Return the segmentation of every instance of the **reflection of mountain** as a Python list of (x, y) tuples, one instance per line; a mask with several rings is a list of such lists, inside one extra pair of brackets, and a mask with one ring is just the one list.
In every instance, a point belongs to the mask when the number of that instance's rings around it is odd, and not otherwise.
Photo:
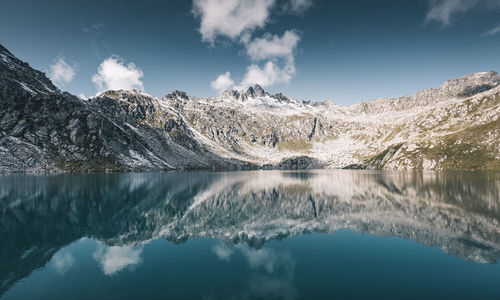
[(244, 242), (256, 248), (269, 239), (277, 239), (310, 231), (331, 232), (343, 228), (385, 236), (409, 238), (426, 245), (435, 245), (450, 254), (470, 260), (494, 263), (500, 258), (500, 173), (398, 173), (371, 171), (317, 171), (307, 172), (257, 171), (236, 173), (163, 173), (57, 176), (7, 176), (0, 181), (0, 291), (4, 291), (16, 281), (26, 276), (33, 270), (46, 264), (58, 249), (82, 237), (92, 237), (110, 245), (139, 244), (160, 236), (177, 243), (196, 237), (216, 237), (228, 243)]

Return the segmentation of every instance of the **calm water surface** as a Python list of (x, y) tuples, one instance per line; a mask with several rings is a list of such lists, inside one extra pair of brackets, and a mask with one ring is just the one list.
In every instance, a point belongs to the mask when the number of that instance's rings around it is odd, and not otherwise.
[(198, 172), (42, 176), (0, 176), (0, 299), (299, 299), (408, 298), (425, 299), (500, 299), (500, 173), (444, 172), (322, 171), (259, 171), (226, 173)]

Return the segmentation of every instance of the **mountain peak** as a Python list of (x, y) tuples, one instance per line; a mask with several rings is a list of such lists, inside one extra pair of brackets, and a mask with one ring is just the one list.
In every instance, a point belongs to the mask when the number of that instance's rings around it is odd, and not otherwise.
[(189, 98), (189, 97), (186, 92), (177, 90), (175, 90), (165, 96), (164, 98), (173, 99), (181, 99), (188, 100)]
[(500, 77), (498, 73), (494, 71), (490, 71), (488, 72), (479, 72), (473, 73), (457, 78), (446, 81), (437, 89), (441, 92), (452, 95), (452, 96), (465, 97), (471, 96), (476, 94), (482, 92), (489, 90), (499, 85), (500, 85)]
[(17, 91), (17, 96), (22, 97), (29, 95), (33, 96), (38, 94), (42, 94), (46, 95), (51, 94), (60, 93), (59, 89), (48, 79), (44, 73), (30, 67), (28, 63), (22, 61), (17, 58), (0, 44), (0, 82), (5, 90), (9, 89), (12, 91)]
[(267, 94), (261, 86), (257, 84), (256, 84), (252, 86), (248, 88), (248, 89), (245, 93), (246, 96), (251, 98), (262, 97), (266, 96)]

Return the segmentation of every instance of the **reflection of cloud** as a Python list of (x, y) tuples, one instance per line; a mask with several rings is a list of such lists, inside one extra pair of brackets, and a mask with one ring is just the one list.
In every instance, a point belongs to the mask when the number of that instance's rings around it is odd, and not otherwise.
[(53, 265), (56, 270), (57, 274), (63, 275), (72, 268), (75, 262), (75, 261), (71, 253), (58, 251), (52, 258)]
[(254, 249), (247, 246), (239, 245), (237, 247), (245, 257), (249, 265), (253, 269), (257, 269), (262, 268), (268, 273), (264, 275), (256, 275), (251, 277), (246, 288), (239, 297), (241, 299), (251, 299), (258, 298), (269, 299), (293, 299), (297, 298), (297, 292), (292, 284), (293, 276), (294, 278), (295, 263), (291, 255), (286, 252), (281, 252), (271, 249), (266, 248), (258, 249)]
[(105, 275), (112, 275), (119, 271), (132, 266), (139, 264), (142, 260), (140, 256), (142, 252), (142, 249), (138, 249), (131, 246), (113, 246), (109, 247), (100, 247), (95, 251), (93, 255), (96, 260), (100, 263), (101, 268)]
[(220, 243), (212, 247), (212, 251), (217, 255), (219, 259), (225, 261), (229, 261), (232, 254), (233, 254), (233, 250), (229, 247), (226, 245), (222, 243)]
[[(253, 273), (248, 280), (246, 286), (236, 295), (228, 295), (227, 299), (281, 299), (292, 300), (298, 297), (297, 292), (292, 283), (294, 277), (295, 263), (291, 255), (287, 252), (282, 252), (267, 248), (255, 249), (243, 244), (232, 246), (219, 242), (212, 247), (212, 251), (223, 261), (229, 261), (231, 257), (236, 251), (240, 251), (251, 269), (253, 269)], [(212, 295), (205, 295), (203, 299), (221, 299)]]
[(258, 268), (263, 267), (267, 272), (272, 273), (278, 269), (276, 268), (283, 267), (286, 271), (291, 272), (294, 268), (295, 264), (291, 256), (287, 253), (283, 253), (277, 252), (271, 249), (253, 249), (246, 246), (241, 246), (240, 249), (242, 253), (246, 258), (251, 268), (257, 269)]

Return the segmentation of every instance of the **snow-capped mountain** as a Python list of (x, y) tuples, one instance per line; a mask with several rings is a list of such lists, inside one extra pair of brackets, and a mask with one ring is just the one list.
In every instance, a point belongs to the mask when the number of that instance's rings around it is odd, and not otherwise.
[(245, 91), (229, 90), (214, 98), (198, 98), (179, 91), (157, 98), (140, 91), (108, 91), (94, 98), (83, 100), (58, 90), (41, 72), (34, 70), (0, 46), (0, 169), (7, 172), (22, 171), (77, 171), (212, 168), (220, 169), (291, 168), (347, 168), (410, 169), (500, 169), (500, 76), (495, 72), (475, 73), (444, 82), (439, 88), (424, 90), (412, 96), (378, 99), (344, 107), (331, 102), (305, 102), (279, 94), (269, 95), (258, 84)]

